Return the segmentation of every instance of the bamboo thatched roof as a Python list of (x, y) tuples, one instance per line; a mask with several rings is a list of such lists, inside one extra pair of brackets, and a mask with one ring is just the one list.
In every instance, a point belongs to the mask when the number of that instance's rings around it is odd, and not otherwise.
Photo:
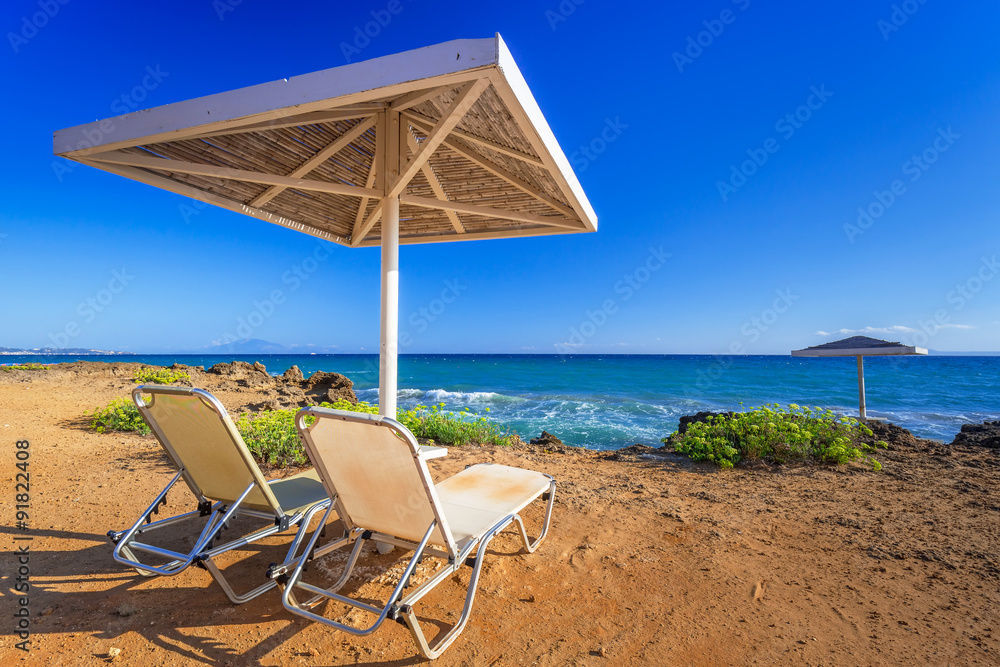
[(382, 198), (398, 196), (400, 203), (400, 243), (412, 243), (596, 231), (596, 216), (501, 37), (487, 39), (461, 40), (142, 111), (55, 132), (54, 154), (206, 202), (350, 246), (379, 245)]

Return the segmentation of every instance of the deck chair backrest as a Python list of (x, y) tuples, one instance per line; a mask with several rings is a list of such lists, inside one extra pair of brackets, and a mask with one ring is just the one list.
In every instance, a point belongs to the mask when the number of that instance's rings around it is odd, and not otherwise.
[(133, 398), (141, 413), (168, 454), (177, 466), (184, 469), (184, 476), (193, 493), (213, 501), (233, 503), (252, 482), (255, 486), (241, 505), (251, 509), (282, 514), (280, 506), (224, 407), (209, 393), (199, 389), (176, 387), (142, 386), (133, 390)]
[[(451, 553), (455, 553), (455, 543), (448, 528), (426, 464), (419, 456), (419, 446), (406, 428), (394, 420), (374, 415), (354, 413), (324, 408), (306, 408), (297, 413), (296, 420), (308, 453), (331, 497), (337, 496), (337, 507), (342, 519), (356, 527), (388, 534), (419, 543), (433, 521), (439, 521), (429, 542), (445, 547)], [(311, 426), (305, 427), (308, 417), (316, 418)]]

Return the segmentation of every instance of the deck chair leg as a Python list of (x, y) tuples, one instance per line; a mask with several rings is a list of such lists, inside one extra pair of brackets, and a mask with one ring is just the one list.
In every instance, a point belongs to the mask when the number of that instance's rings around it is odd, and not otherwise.
[[(325, 590), (329, 593), (335, 593), (341, 589), (349, 580), (359, 558), (364, 544), (367, 540), (363, 538), (358, 538), (345, 564), (340, 578), (330, 587)], [(301, 604), (305, 608), (312, 608), (321, 602), (325, 597), (316, 595)]]
[(237, 594), (233, 589), (228, 580), (209, 556), (200, 561), (213, 577), (223, 590), (229, 600), (235, 604), (242, 604), (262, 594), (276, 586), (277, 582), (270, 580), (243, 594)]
[(115, 545), (113, 552), (113, 557), (116, 561), (134, 568), (138, 574), (149, 577), (154, 576), (175, 574), (183, 569), (189, 564), (191, 560), (185, 560), (182, 554), (172, 552), (168, 554), (179, 557), (160, 566), (147, 568), (139, 561), (132, 548), (133, 539), (138, 535), (151, 530), (191, 518), (196, 512), (192, 512), (154, 522), (147, 523), (148, 519), (164, 501), (168, 492), (181, 478), (184, 470), (180, 470), (157, 496), (152, 503), (140, 516), (131, 528), (122, 532), (109, 531), (107, 535)]
[[(282, 602), (286, 609), (307, 619), (327, 625), (356, 636), (366, 636), (373, 632), (388, 618), (397, 618), (405, 611), (398, 602), (402, 597), (402, 591), (422, 558), (428, 542), (437, 525), (436, 519), (431, 524), (421, 541), (414, 551), (412, 558), (402, 574), (387, 603), (382, 609), (339, 595), (328, 590), (307, 584), (301, 580), (302, 571), (308, 558), (308, 551), (303, 555), (289, 579), (282, 597)], [(293, 592), (296, 586), (317, 596), (340, 602), (376, 615), (376, 620), (369, 627), (361, 629), (339, 623), (312, 612), (295, 602)], [(315, 534), (309, 545), (314, 545), (317, 538)], [(357, 541), (362, 542), (364, 537)]]
[[(200, 512), (193, 512), (145, 525), (144, 521), (150, 511), (158, 505), (169, 489), (182, 476), (182, 469), (131, 529), (118, 539), (112, 555), (116, 561), (134, 568), (146, 576), (150, 573), (166, 576), (178, 574), (202, 555), (203, 551), (216, 535), (238, 512), (239, 506), (254, 487), (254, 483), (250, 485), (224, 513), (219, 511), (220, 505), (216, 504), (212, 513), (199, 535), (194, 548), (186, 554), (140, 542), (133, 540), (136, 535), (188, 519)], [(153, 554), (162, 558), (173, 559), (162, 565), (155, 566), (140, 562), (133, 556), (136, 550)]]
[[(242, 594), (237, 594), (226, 577), (214, 562), (213, 557), (239, 547), (245, 546), (265, 537), (281, 532), (279, 525), (272, 525), (256, 531), (237, 541), (225, 545), (217, 549), (202, 553), (196, 559), (213, 577), (223, 590), (231, 602), (235, 604), (242, 604), (256, 597), (277, 586), (278, 581), (269, 579), (258, 586)], [(305, 536), (305, 530), (315, 513), (322, 510), (327, 510), (318, 529), (320, 533), (332, 506), (328, 501), (314, 505), (307, 514), (295, 514), (290, 521), (291, 526), (298, 524), (299, 528), (286, 556), (286, 563), (296, 553)]]
[[(470, 617), (487, 548), (489, 544), (495, 536), (510, 524), (517, 515), (511, 515), (495, 526), (483, 538), (476, 552), (475, 563), (468, 588), (461, 616), (458, 622), (442, 637), (431, 647), (428, 642), (413, 611), (413, 606), (405, 599), (398, 605), (399, 617), (408, 628), (422, 656), (431, 660), (436, 659), (454, 642), (464, 629)], [(408, 597), (415, 602), (429, 589), (416, 591)]]
[(519, 515), (514, 515), (514, 519), (518, 526), (520, 535), (524, 546), (528, 553), (534, 553), (534, 552), (547, 534), (551, 520), (554, 503), (556, 484), (554, 480), (551, 480), (548, 494), (548, 498), (545, 518), (539, 535), (534, 542), (531, 542), (527, 534), (523, 521)]

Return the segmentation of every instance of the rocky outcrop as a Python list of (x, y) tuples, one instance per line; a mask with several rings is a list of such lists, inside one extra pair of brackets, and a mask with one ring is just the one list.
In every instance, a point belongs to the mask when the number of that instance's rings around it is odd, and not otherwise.
[(641, 444), (635, 444), (624, 448), (607, 453), (601, 458), (614, 461), (633, 461), (655, 457), (662, 457), (670, 454), (665, 447), (655, 448)]
[(539, 449), (546, 453), (569, 454), (577, 454), (586, 453), (585, 449), (566, 445), (556, 436), (543, 430), (539, 437), (531, 439), (528, 444), (533, 448)]
[(230, 389), (260, 394), (264, 400), (248, 406), (254, 410), (273, 409), (286, 409), (342, 399), (354, 403), (358, 401), (353, 389), (353, 382), (348, 378), (338, 373), (317, 371), (307, 379), (297, 366), (293, 366), (280, 376), (273, 376), (268, 373), (266, 367), (260, 362), (251, 363), (240, 361), (229, 363), (222, 363), (212, 366), (207, 372), (218, 376), (222, 379), (236, 386)]
[(301, 370), (295, 364), (286, 370), (282, 377), (284, 378), (286, 382), (291, 382), (300, 383), (304, 380), (304, 376)]
[(343, 375), (336, 373), (317, 371), (301, 384), (307, 396), (317, 402), (328, 401), (332, 403), (342, 398), (356, 404), (357, 398), (353, 391), (353, 382)]
[(961, 430), (951, 444), (956, 445), (972, 446), (983, 447), (993, 449), (1000, 449), (1000, 421), (986, 421), (981, 424), (966, 424), (961, 427)]
[(695, 415), (688, 415), (680, 417), (678, 430), (678, 434), (682, 434), (686, 432), (689, 426), (694, 423), (708, 422), (710, 417), (716, 417), (722, 415), (730, 417), (734, 416), (737, 413), (731, 412), (717, 413), (713, 412), (704, 411), (696, 413)]
[(245, 387), (253, 388), (260, 387), (269, 387), (275, 385), (275, 379), (267, 371), (265, 366), (258, 361), (253, 364), (243, 361), (234, 361), (230, 363), (219, 363), (209, 368), (206, 372), (221, 376), (226, 379)]
[(535, 445), (539, 445), (548, 447), (557, 446), (561, 447), (565, 445), (559, 438), (543, 430), (541, 434), (538, 438), (534, 438), (530, 440), (530, 444)]

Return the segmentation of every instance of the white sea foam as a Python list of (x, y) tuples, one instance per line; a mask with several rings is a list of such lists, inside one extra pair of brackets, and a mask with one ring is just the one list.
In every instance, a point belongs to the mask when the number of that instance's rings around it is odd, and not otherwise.
[(445, 403), (449, 407), (454, 406), (481, 405), (489, 407), (500, 404), (513, 404), (522, 403), (527, 400), (520, 397), (507, 395), (489, 391), (473, 391), (469, 392), (445, 390), (440, 388), (426, 390), (413, 388), (398, 390), (397, 395), (399, 400), (407, 402), (432, 403)]

